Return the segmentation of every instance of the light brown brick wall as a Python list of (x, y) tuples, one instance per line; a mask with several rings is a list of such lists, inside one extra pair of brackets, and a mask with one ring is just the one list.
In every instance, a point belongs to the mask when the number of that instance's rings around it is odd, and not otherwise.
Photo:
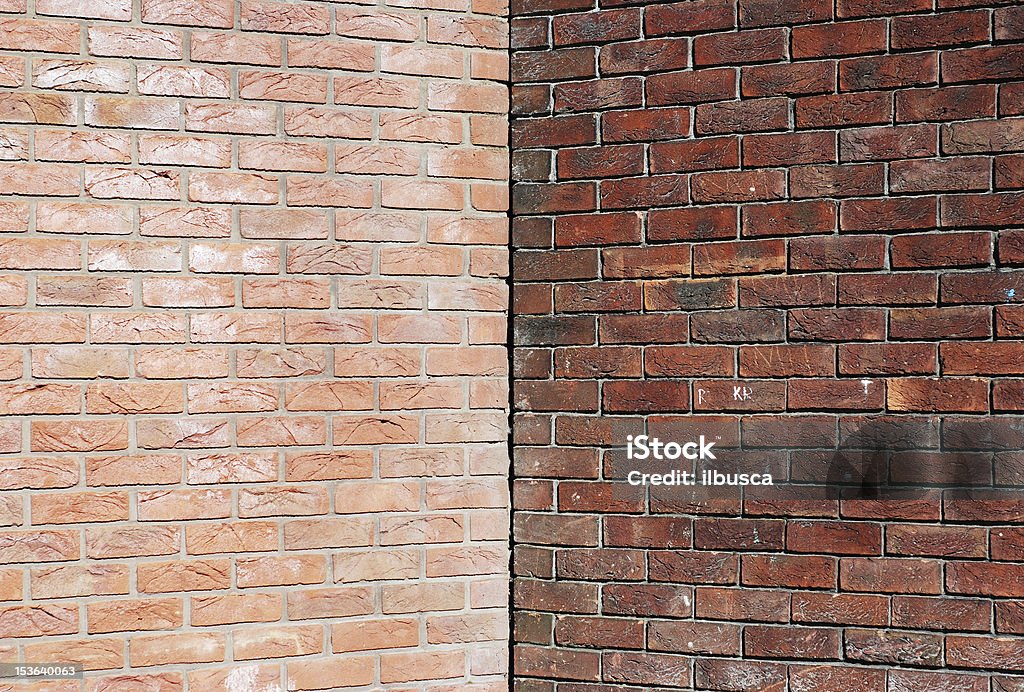
[(84, 662), (90, 690), (267, 690), (389, 686), (401, 690), (507, 690), (506, 218), (506, 25), (502, 0), (395, 0), (394, 5), (214, 0), (0, 0), (0, 465), (0, 660)]

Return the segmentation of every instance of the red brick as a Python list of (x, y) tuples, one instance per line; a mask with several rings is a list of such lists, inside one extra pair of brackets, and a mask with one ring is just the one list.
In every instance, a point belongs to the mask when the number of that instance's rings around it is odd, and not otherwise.
[(645, 16), (645, 29), (647, 34), (653, 36), (668, 34), (691, 33), (698, 33), (722, 29), (732, 29), (736, 23), (734, 3), (723, 0), (698, 0), (698, 2), (688, 2), (654, 6), (649, 8)]
[(837, 222), (836, 205), (825, 202), (782, 202), (775, 204), (742, 207), (742, 227), (743, 235), (798, 235), (835, 231)]
[(620, 142), (674, 139), (688, 135), (690, 131), (690, 108), (664, 108), (645, 110), (631, 110), (611, 112), (602, 115), (601, 128), (603, 140), (607, 142)]
[(823, 623), (874, 626), (883, 626), (888, 623), (889, 599), (883, 596), (821, 593), (800, 593), (794, 595), (792, 607), (794, 622), (809, 623)]
[(627, 40), (639, 38), (640, 28), (640, 11), (634, 8), (624, 9), (606, 10), (594, 13), (559, 15), (552, 22), (553, 44), (557, 46)]
[(890, 167), (890, 188), (893, 192), (904, 193), (919, 193), (953, 191), (988, 190), (990, 182), (990, 163), (987, 159), (977, 158), (962, 158), (960, 159), (917, 161), (901, 161), (893, 162)]
[(989, 12), (974, 9), (973, 11), (951, 12), (930, 16), (896, 17), (892, 23), (892, 47), (900, 49), (915, 49), (965, 45), (985, 42), (989, 35)]
[(788, 129), (789, 117), (788, 101), (784, 98), (766, 98), (749, 100), (697, 105), (696, 111), (695, 131), (699, 135), (741, 133)]
[(995, 112), (995, 92), (993, 86), (975, 85), (903, 90), (896, 93), (896, 122), (936, 121), (955, 120), (993, 116)]
[(737, 137), (715, 137), (652, 144), (650, 148), (650, 164), (652, 172), (688, 172), (739, 166), (739, 141)]
[(886, 47), (886, 32), (885, 21), (880, 19), (868, 19), (861, 21), (843, 22), (794, 27), (792, 31), (792, 46), (794, 58), (834, 57), (884, 52)]
[(864, 93), (846, 93), (833, 95), (813, 96), (797, 98), (795, 102), (795, 122), (797, 129), (812, 129), (855, 126), (880, 125), (891, 122), (893, 95), (883, 92), (866, 92)]
[(868, 524), (849, 522), (800, 521), (789, 525), (787, 532), (787, 548), (794, 552), (825, 552), (841, 555), (879, 555), (881, 551), (881, 526), (877, 524)]
[(942, 656), (942, 639), (936, 635), (909, 633), (892, 636), (883, 636), (876, 630), (855, 630), (847, 632), (844, 644), (844, 653), (848, 659), (862, 662), (926, 666), (939, 666)]
[(927, 0), (910, 0), (903, 2), (896, 0), (839, 0), (837, 7), (839, 17), (855, 17), (881, 15), (930, 10)]
[(840, 208), (840, 228), (844, 231), (882, 231), (887, 232), (907, 230), (928, 230), (936, 227), (938, 222), (935, 202), (935, 198), (921, 197), (919, 198), (903, 198), (852, 200), (842, 202)]
[(739, 307), (795, 307), (805, 305), (832, 305), (836, 303), (836, 285), (835, 278), (824, 274), (811, 274), (803, 276), (760, 276), (744, 277), (739, 279)]
[(654, 105), (696, 104), (733, 98), (738, 95), (736, 70), (727, 68), (715, 68), (694, 71), (669, 73), (651, 76), (646, 83), (648, 103)]
[(769, 201), (783, 198), (785, 184), (782, 172), (775, 170), (699, 173), (694, 175), (692, 183), (693, 187), (693, 198), (695, 202), (706, 203), (758, 201)]
[(1024, 75), (1024, 67), (1021, 63), (1022, 50), (1020, 46), (1005, 46), (970, 48), (952, 51), (944, 54), (942, 68), (942, 80), (947, 83), (1021, 79)]
[(648, 214), (648, 239), (653, 241), (668, 240), (695, 240), (736, 237), (738, 228), (737, 211), (735, 207), (721, 206), (661, 211), (653, 210)]
[(782, 59), (785, 53), (786, 35), (782, 29), (759, 29), (754, 30), (699, 36), (693, 40), (695, 66), (718, 65), (734, 65), (761, 62), (772, 62)]
[(830, 166), (823, 165), (794, 167), (790, 172), (791, 195), (796, 199), (801, 199), (819, 197), (823, 195), (839, 197), (849, 197), (882, 194), (885, 184), (885, 172), (882, 164), (856, 164), (852, 165)]
[(789, 253), (789, 267), (791, 271), (833, 271), (856, 270), (882, 270), (885, 264), (886, 246), (885, 237), (859, 235), (857, 236), (829, 236), (813, 238), (797, 238), (790, 241)]
[[(689, 63), (689, 47), (686, 42), (673, 39), (645, 39), (647, 40), (614, 43), (604, 46), (599, 55), (600, 70), (603, 75), (631, 74), (688, 68)], [(647, 7), (647, 18), (651, 17), (667, 6), (661, 5)], [(648, 18), (649, 23), (656, 20)]]

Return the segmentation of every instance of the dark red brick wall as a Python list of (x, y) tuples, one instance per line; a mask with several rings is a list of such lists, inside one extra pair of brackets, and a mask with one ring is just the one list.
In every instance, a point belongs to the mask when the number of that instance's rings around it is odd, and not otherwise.
[[(514, 474), (516, 692), (593, 692), (652, 689), (1020, 692), (1024, 686), (1024, 492), (1024, 352), (1024, 117), (1024, 6), (995, 0), (698, 0), (672, 3), (596, 0), (513, 0), (513, 14)], [(644, 433), (681, 441), (701, 432), (754, 455), (723, 455), (722, 468), (760, 462), (790, 484), (806, 479), (869, 438), (879, 440), (889, 481), (911, 483), (874, 500), (847, 493), (801, 494), (801, 487), (709, 493), (623, 484), (625, 436)], [(750, 388), (748, 398), (735, 399), (736, 385)]]

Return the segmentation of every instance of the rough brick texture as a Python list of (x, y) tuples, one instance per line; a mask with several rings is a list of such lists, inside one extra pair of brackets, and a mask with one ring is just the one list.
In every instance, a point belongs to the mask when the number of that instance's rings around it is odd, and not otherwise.
[[(513, 150), (515, 671), (517, 692), (606, 692), (613, 690), (842, 691), (1024, 691), (1024, 583), (1024, 494), (991, 488), (971, 497), (941, 486), (978, 470), (981, 485), (1021, 486), (1024, 396), (1024, 167), (1024, 16), (1018, 3), (993, 0), (686, 0), (514, 0), (512, 8)], [(890, 448), (913, 445), (917, 451), (887, 457), (882, 478), (939, 485), (904, 501), (730, 491), (717, 495), (624, 484), (626, 435), (646, 433), (681, 442), (703, 433), (728, 447), (763, 447), (759, 463), (783, 480), (799, 481), (823, 467), (837, 445), (860, 447), (867, 429)]]
[(83, 662), (89, 690), (272, 690), (365, 687), (411, 690), (504, 690), (507, 664), (506, 244), (507, 136), (507, 22), (501, 0), (416, 0), (377, 4), (211, 0), (0, 0), (0, 509), (0, 661)]

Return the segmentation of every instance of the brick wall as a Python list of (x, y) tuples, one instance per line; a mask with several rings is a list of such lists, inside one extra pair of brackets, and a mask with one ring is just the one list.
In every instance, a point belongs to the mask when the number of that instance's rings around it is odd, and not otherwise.
[[(1024, 68), (1024, 7), (996, 0), (697, 0), (668, 3), (619, 0), (515, 0), (512, 6), (514, 367), (515, 688), (519, 692), (594, 692), (659, 689), (810, 691), (892, 690), (1024, 691), (1024, 494), (1024, 422), (1024, 311), (1024, 185)], [(624, 483), (626, 435), (646, 433), (682, 442), (702, 433), (719, 442), (721, 468), (758, 464), (791, 485), (771, 491), (633, 487)], [(849, 454), (837, 446), (881, 454), (881, 477), (908, 484), (870, 500), (847, 489), (813, 496), (794, 485)], [(985, 485), (971, 494), (945, 485)]]
[(506, 307), (507, 27), (501, 0), (409, 0), (383, 5), (245, 0), (0, 0), (0, 418), (0, 661), (84, 662), (91, 690), (267, 690), (381, 686), (405, 690), (503, 690), (507, 657)]

